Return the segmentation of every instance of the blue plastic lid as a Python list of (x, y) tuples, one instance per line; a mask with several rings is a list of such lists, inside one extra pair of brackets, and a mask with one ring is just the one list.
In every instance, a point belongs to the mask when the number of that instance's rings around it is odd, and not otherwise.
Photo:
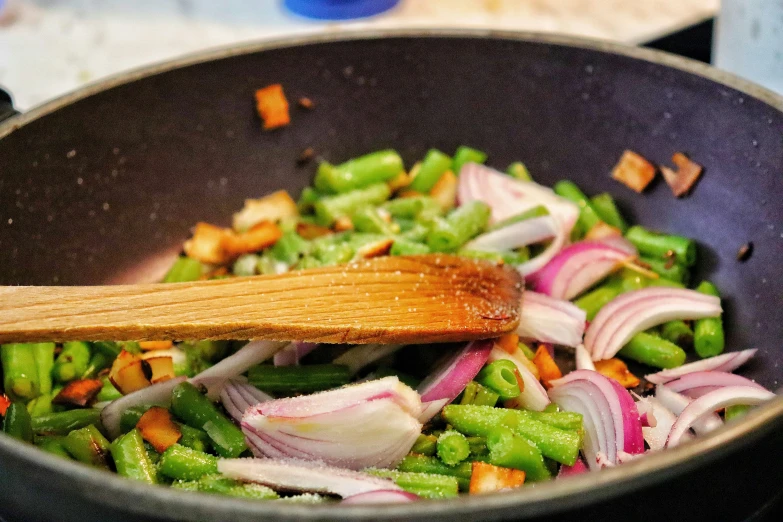
[(343, 20), (367, 17), (375, 15), (393, 8), (400, 0), (284, 0), (284, 5), (295, 14), (310, 18), (326, 20)]

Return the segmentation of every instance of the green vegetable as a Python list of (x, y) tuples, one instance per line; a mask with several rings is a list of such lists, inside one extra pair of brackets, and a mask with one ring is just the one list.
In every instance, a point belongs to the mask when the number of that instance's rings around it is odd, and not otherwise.
[(101, 468), (108, 469), (107, 456), (109, 452), (110, 443), (94, 425), (90, 425), (83, 428), (71, 431), (67, 436), (62, 439), (62, 444), (65, 449), (75, 460)]
[(444, 173), (452, 167), (452, 158), (437, 149), (430, 149), (425, 156), (421, 163), (417, 173), (412, 182), (409, 188), (414, 191), (422, 193), (429, 193), (434, 186)]
[(682, 284), (687, 284), (690, 276), (688, 268), (676, 262), (672, 259), (670, 260), (641, 256), (640, 261), (649, 266), (652, 271), (658, 274), (663, 278)]
[(110, 451), (118, 474), (125, 477), (153, 484), (157, 482), (157, 479), (155, 467), (149, 457), (140, 433), (136, 428), (128, 433), (119, 437), (110, 446)]
[(247, 449), (242, 431), (230, 420), (218, 410), (212, 402), (198, 391), (190, 382), (183, 382), (175, 387), (172, 393), (172, 412), (190, 426), (201, 429), (208, 435), (212, 444), (219, 455), (228, 458), (235, 458)]
[(470, 454), (470, 447), (467, 440), (464, 435), (456, 431), (449, 430), (444, 432), (438, 437), (437, 444), (437, 454), (441, 461), (446, 465), (453, 466), (465, 460)]
[(491, 209), (486, 203), (479, 201), (473, 201), (462, 205), (452, 212), (445, 218), (438, 218), (433, 222), (433, 226), (427, 237), (427, 243), (431, 250), (438, 252), (447, 252), (456, 250), (469, 240), (484, 230), (489, 220)]
[(228, 496), (258, 500), (267, 500), (280, 498), (274, 490), (262, 485), (253, 483), (245, 483), (225, 477), (221, 475), (212, 474), (201, 477), (198, 481), (198, 491), (208, 493), (219, 494)]
[(52, 372), (53, 377), (61, 383), (65, 383), (80, 378), (87, 370), (90, 361), (91, 353), (90, 347), (88, 343), (81, 341), (64, 342), (62, 350), (55, 360), (54, 366)]
[(390, 251), (390, 255), (397, 256), (420, 255), (430, 253), (430, 249), (427, 245), (420, 243), (397, 238), (394, 242)]
[(31, 400), (27, 404), (27, 409), (31, 416), (32, 417), (36, 417), (49, 414), (53, 412), (52, 400), (60, 391), (62, 387), (58, 387), (48, 393), (39, 396)]
[(382, 150), (352, 159), (342, 164), (335, 166), (325, 162), (320, 164), (314, 180), (315, 188), (321, 192), (345, 193), (391, 180), (404, 171), (403, 160), (395, 150)]
[(38, 383), (38, 391), (40, 395), (49, 394), (52, 390), (52, 371), (54, 364), (55, 343), (47, 342), (43, 343), (32, 343), (32, 349), (37, 369)]
[(48, 436), (44, 437), (40, 437), (35, 440), (35, 445), (41, 449), (49, 453), (71, 460), (71, 455), (68, 453), (63, 444), (63, 437), (55, 436)]
[(32, 428), (35, 434), (66, 435), (71, 431), (77, 429), (82, 428), (91, 424), (96, 424), (100, 422), (100, 412), (95, 409), (75, 409), (66, 411), (52, 413), (35, 417), (32, 420)]
[(607, 304), (615, 298), (622, 292), (620, 288), (612, 285), (603, 285), (578, 298), (574, 302), (575, 305), (585, 311), (587, 320), (592, 321), (603, 306)]
[(184, 424), (178, 424), (178, 427), (182, 435), (179, 441), (180, 445), (193, 450), (201, 452), (207, 452), (213, 450), (208, 436), (204, 431)]
[(319, 223), (325, 226), (329, 226), (340, 217), (350, 215), (360, 207), (366, 205), (378, 205), (389, 199), (391, 192), (387, 184), (380, 183), (344, 193), (323, 198), (315, 204), (315, 210)]
[[(116, 358), (121, 352), (124, 347), (115, 342), (105, 341), (98, 341), (91, 343), (94, 352), (101, 353), (112, 359)], [(124, 344), (126, 350), (135, 353), (137, 353), (141, 351), (137, 343), (133, 343), (139, 350), (134, 352), (126, 341)]]
[(11, 399), (31, 399), (39, 395), (39, 387), (38, 368), (33, 349), (31, 344), (23, 343), (13, 343), (0, 346), (0, 360), (2, 361), (4, 389)]
[(566, 179), (555, 184), (553, 188), (555, 193), (577, 204), (580, 209), (580, 213), (578, 221), (582, 229), (586, 232), (593, 228), (597, 224), (602, 221), (592, 203), (576, 184)]
[(739, 418), (745, 415), (753, 407), (749, 405), (733, 405), (735, 406), (730, 406), (725, 409), (724, 414), (725, 421), (728, 422), (734, 419)]
[[(694, 348), (697, 354), (703, 358), (715, 356), (723, 352), (725, 345), (725, 339), (722, 319), (720, 316), (711, 318), (699, 319), (694, 322), (694, 334), (693, 338)], [(699, 292), (716, 297), (720, 297), (718, 290), (711, 282), (704, 281), (695, 289)]]
[(312, 210), (313, 206), (322, 196), (315, 188), (308, 186), (303, 189), (300, 195), (299, 199), (297, 203), (297, 207), (300, 213), (304, 213), (308, 212)]
[(610, 194), (606, 193), (602, 193), (590, 198), (591, 206), (601, 220), (610, 225), (621, 230), (624, 234), (628, 227), (627, 223), (618, 209), (614, 200)]
[(480, 384), (474, 381), (470, 381), (463, 392), (460, 402), (460, 404), (468, 404), (488, 406), (494, 406), (500, 398), (499, 394)]
[(518, 397), (521, 393), (518, 381), (515, 373), (517, 369), (515, 364), (509, 360), (501, 359), (485, 365), (479, 372), (475, 378), (476, 381), (498, 394), (500, 399), (506, 400)]
[(695, 242), (691, 239), (676, 235), (662, 234), (650, 231), (640, 226), (636, 225), (629, 228), (626, 233), (626, 237), (630, 242), (634, 244), (641, 254), (654, 258), (661, 259), (665, 259), (673, 254), (677, 262), (688, 267), (695, 265), (697, 254)]
[(203, 273), (203, 267), (200, 261), (186, 257), (178, 257), (175, 262), (164, 277), (162, 281), (164, 283), (172, 283), (198, 281)]
[(651, 334), (645, 332), (641, 332), (632, 337), (630, 341), (617, 353), (619, 355), (653, 367), (665, 369), (681, 366), (685, 362), (686, 354), (682, 348), (666, 340)]
[[(436, 454), (437, 441), (437, 437), (432, 435), (420, 434), (410, 451), (413, 453), (428, 456), (432, 456)], [(411, 469), (406, 471), (412, 471)]]
[(3, 420), (3, 432), (12, 437), (27, 442), (33, 442), (33, 432), (31, 424), (31, 417), (24, 404), (20, 402), (13, 402), (6, 410)]
[(546, 216), (550, 214), (547, 208), (542, 205), (538, 205), (520, 213), (516, 214), (494, 224), (487, 229), (487, 231), (491, 231), (498, 230), (519, 222), (524, 221), (538, 217)]
[(693, 331), (683, 320), (674, 320), (663, 324), (660, 331), (660, 337), (681, 347), (687, 347), (693, 345), (694, 335)]
[(379, 213), (377, 208), (372, 206), (361, 206), (351, 216), (354, 227), (358, 232), (362, 232), (387, 235), (395, 234), (394, 225), (385, 221)]
[(508, 166), (506, 172), (511, 176), (517, 179), (524, 181), (533, 181), (532, 177), (524, 163), (520, 162), (514, 162)]
[(114, 386), (108, 378), (107, 376), (101, 378), (103, 385), (101, 390), (96, 397), (96, 401), (99, 402), (112, 401), (120, 398), (122, 395)]
[(462, 168), (465, 164), (470, 162), (480, 164), (484, 164), (487, 158), (487, 154), (479, 150), (466, 146), (460, 146), (456, 151), (453, 158), (452, 169), (453, 173), (458, 176)]
[(535, 353), (527, 344), (520, 342), (518, 344), (518, 348), (522, 351), (527, 358), (527, 359), (532, 360), (535, 358)]
[(244, 254), (237, 258), (232, 267), (232, 272), (238, 276), (252, 276), (257, 273), (258, 269), (259, 256), (255, 254)]
[(217, 459), (215, 456), (188, 448), (178, 444), (174, 444), (167, 449), (161, 456), (158, 467), (159, 472), (173, 479), (186, 480), (196, 480), (207, 474), (217, 473)]
[(507, 427), (500, 425), (492, 428), (489, 432), (487, 438), (487, 443), (489, 450), (489, 462), (494, 465), (507, 468), (519, 469), (525, 471), (526, 479), (533, 481), (540, 481), (550, 478), (550, 473), (546, 465), (541, 451), (532, 442), (517, 434)]
[(446, 465), (442, 461), (434, 457), (414, 454), (405, 456), (398, 466), (398, 470), (404, 472), (432, 474), (450, 476), (456, 478), (458, 482), (460, 491), (467, 491), (469, 488), (469, 484), (472, 472), (472, 466), (470, 462), (465, 461), (453, 466)]
[(108, 356), (102, 352), (98, 351), (95, 351), (90, 359), (86, 369), (81, 378), (86, 379), (94, 378), (103, 370), (111, 366), (113, 362), (114, 358)]
[(297, 366), (274, 366), (266, 364), (253, 367), (248, 371), (248, 379), (251, 384), (267, 392), (292, 394), (293, 393), (309, 393), (338, 387), (349, 383), (352, 377), (348, 366), (332, 364), (312, 364)]
[[(293, 231), (284, 232), (281, 237), (270, 250), (272, 257), (277, 260), (290, 265), (295, 263), (304, 255), (310, 254), (312, 250), (312, 244)], [(265, 273), (265, 272), (259, 268), (260, 272)], [(259, 259), (259, 267), (261, 261)]]
[(396, 484), (404, 490), (424, 498), (433, 499), (450, 498), (458, 496), (459, 483), (456, 477), (429, 473), (417, 473), (396, 471), (381, 469), (364, 470), (373, 475), (393, 480)]

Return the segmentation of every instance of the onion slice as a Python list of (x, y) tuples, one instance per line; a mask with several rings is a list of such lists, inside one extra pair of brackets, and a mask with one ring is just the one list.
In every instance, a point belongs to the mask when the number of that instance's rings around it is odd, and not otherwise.
[(637, 402), (637, 408), (642, 415), (646, 415), (655, 419), (655, 424), (642, 427), (643, 436), (651, 451), (657, 451), (664, 448), (671, 428), (676, 420), (676, 416), (658, 400), (654, 397), (640, 398)]
[(586, 312), (569, 302), (557, 299), (535, 292), (527, 291), (522, 294), (520, 320), (516, 332), (521, 337), (556, 344), (574, 347), (582, 343), (582, 337), (585, 330)]
[(246, 382), (236, 378), (229, 380), (220, 392), (220, 400), (226, 410), (235, 421), (239, 423), (247, 409), (260, 403), (272, 400), (274, 398)]
[(756, 405), (774, 398), (775, 394), (767, 390), (746, 386), (728, 386), (710, 392), (694, 400), (684, 409), (673, 426), (668, 438), (667, 447), (671, 447), (677, 445), (684, 434), (697, 422), (704, 416), (724, 408), (737, 405)]
[(352, 347), (332, 361), (334, 364), (345, 365), (349, 368), (351, 375), (358, 373), (361, 369), (386, 356), (402, 348), (405, 345), (381, 344), (369, 344), (365, 345), (357, 345)]
[(758, 388), (764, 390), (764, 387), (745, 377), (731, 373), (714, 371), (707, 371), (703, 372), (694, 372), (683, 376), (678, 379), (667, 382), (665, 386), (671, 390), (691, 398), (697, 398), (716, 389), (729, 386), (746, 386)]
[(564, 465), (566, 464), (561, 465), (557, 477), (558, 479), (566, 477), (571, 476), (582, 474), (588, 472), (589, 470), (582, 458), (577, 458), (573, 466)]
[(273, 362), (275, 366), (283, 366), (298, 365), (301, 359), (319, 346), (317, 343), (313, 343), (300, 341), (294, 341), (286, 346), (274, 355)]
[(579, 344), (575, 349), (575, 366), (577, 370), (587, 370), (596, 371), (595, 366), (589, 354), (585, 348), (583, 344)]
[(623, 266), (623, 263), (636, 257), (635, 247), (629, 243), (622, 248), (602, 241), (582, 241), (563, 248), (542, 268), (529, 276), (528, 280), (532, 285), (533, 290), (558, 299), (571, 300), (602, 279)]
[(398, 490), (377, 490), (353, 495), (344, 499), (340, 504), (378, 504), (401, 503), (406, 503), (418, 500), (420, 497), (412, 493)]
[(676, 368), (664, 370), (653, 374), (646, 375), (645, 379), (654, 384), (662, 384), (691, 373), (705, 371), (713, 371), (730, 372), (736, 369), (752, 358), (756, 353), (758, 349), (747, 349), (740, 351), (727, 353), (713, 357), (682, 365)]
[[(656, 388), (656, 393), (655, 398), (675, 415), (679, 416), (692, 401), (687, 397), (671, 390), (667, 387), (659, 384)], [(713, 431), (723, 426), (723, 421), (717, 414), (713, 413), (696, 421), (693, 426), (694, 431), (699, 435), (704, 435)]]
[(460, 350), (444, 359), (432, 373), (419, 385), (418, 389), (422, 403), (422, 410), (419, 416), (419, 421), (423, 423), (429, 420), (444, 406), (452, 401), (463, 391), (465, 387), (478, 373), (487, 361), (493, 345), (493, 340), (481, 340), (468, 343)]
[(146, 387), (115, 400), (102, 409), (100, 418), (103, 425), (112, 440), (121, 434), (120, 425), (121, 414), (126, 410), (132, 407), (142, 405), (155, 405), (167, 407), (170, 405), (172, 390), (179, 384), (187, 380), (185, 376), (180, 376)]
[(333, 494), (346, 497), (377, 491), (401, 491), (401, 488), (390, 480), (373, 476), (365, 473), (332, 467), (322, 463), (295, 459), (282, 460), (244, 458), (240, 459), (218, 459), (218, 471), (229, 478), (258, 483), (280, 490)]
[(488, 361), (493, 362), (497, 360), (508, 360), (515, 364), (516, 367), (523, 384), (520, 395), (514, 401), (521, 407), (535, 411), (543, 411), (551, 402), (546, 390), (541, 384), (538, 378), (529, 370), (527, 366), (512, 355), (495, 345), (490, 353)]
[(587, 329), (584, 341), (585, 346), (594, 361), (612, 358), (635, 334), (665, 322), (677, 319), (697, 319), (719, 316), (722, 311), (719, 298), (691, 290), (665, 287), (649, 287), (622, 294), (603, 307), (598, 313)]
[(547, 215), (523, 220), (478, 236), (463, 246), (465, 249), (483, 251), (509, 251), (556, 237), (560, 228), (557, 219)]

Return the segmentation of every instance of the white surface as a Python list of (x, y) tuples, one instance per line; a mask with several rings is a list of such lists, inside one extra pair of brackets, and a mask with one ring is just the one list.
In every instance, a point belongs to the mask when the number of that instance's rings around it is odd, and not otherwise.
[(121, 71), (208, 48), (296, 33), (336, 30), (348, 27), (414, 27), (435, 26), (510, 29), (556, 32), (633, 43), (639, 43), (712, 16), (717, 10), (719, 0), (403, 0), (398, 7), (384, 15), (347, 24), (326, 24), (298, 18), (283, 11), (278, 0), (8, 0), (8, 5), (0, 16), (0, 83), (11, 91), (19, 108), (24, 110), (96, 80)]

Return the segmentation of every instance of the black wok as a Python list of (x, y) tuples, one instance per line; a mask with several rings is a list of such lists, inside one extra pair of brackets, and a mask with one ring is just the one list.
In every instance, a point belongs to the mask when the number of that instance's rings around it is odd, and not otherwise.
[[(434, 145), (447, 151), (465, 143), (490, 152), (490, 163), (499, 166), (521, 158), (543, 184), (569, 177), (592, 193), (610, 191), (633, 221), (698, 238), (702, 270), (724, 291), (729, 349), (757, 347), (761, 352), (745, 373), (774, 390), (783, 376), (783, 299), (781, 294), (783, 239), (783, 98), (694, 62), (651, 51), (558, 37), (501, 33), (417, 33), (314, 37), (233, 48), (120, 76), (11, 119), (0, 127), (0, 284), (90, 284), (155, 278), (165, 269), (197, 220), (226, 223), (245, 198), (283, 187), (295, 193), (310, 180), (313, 168), (294, 165), (302, 149), (313, 147), (323, 158), (338, 161), (383, 147), (395, 147), (410, 162)], [(301, 506), (243, 501), (146, 486), (56, 458), (0, 436), (0, 512), (14, 520), (321, 520), (388, 519), (467, 520), (502, 518), (549, 520), (742, 520), (777, 493), (783, 483), (783, 399), (779, 399), (708, 438), (601, 473), (528, 487), (514, 493), (382, 507)], [(627, 147), (663, 164), (676, 151), (685, 151), (707, 170), (691, 197), (676, 201), (661, 182), (641, 197), (608, 178), (610, 167)], [(291, 99), (307, 95), (319, 105), (312, 113), (294, 109), (292, 126), (276, 132), (264, 132), (254, 115), (252, 95), (255, 88), (280, 81)], [(746, 263), (736, 261), (737, 248), (750, 240), (756, 247)]]

